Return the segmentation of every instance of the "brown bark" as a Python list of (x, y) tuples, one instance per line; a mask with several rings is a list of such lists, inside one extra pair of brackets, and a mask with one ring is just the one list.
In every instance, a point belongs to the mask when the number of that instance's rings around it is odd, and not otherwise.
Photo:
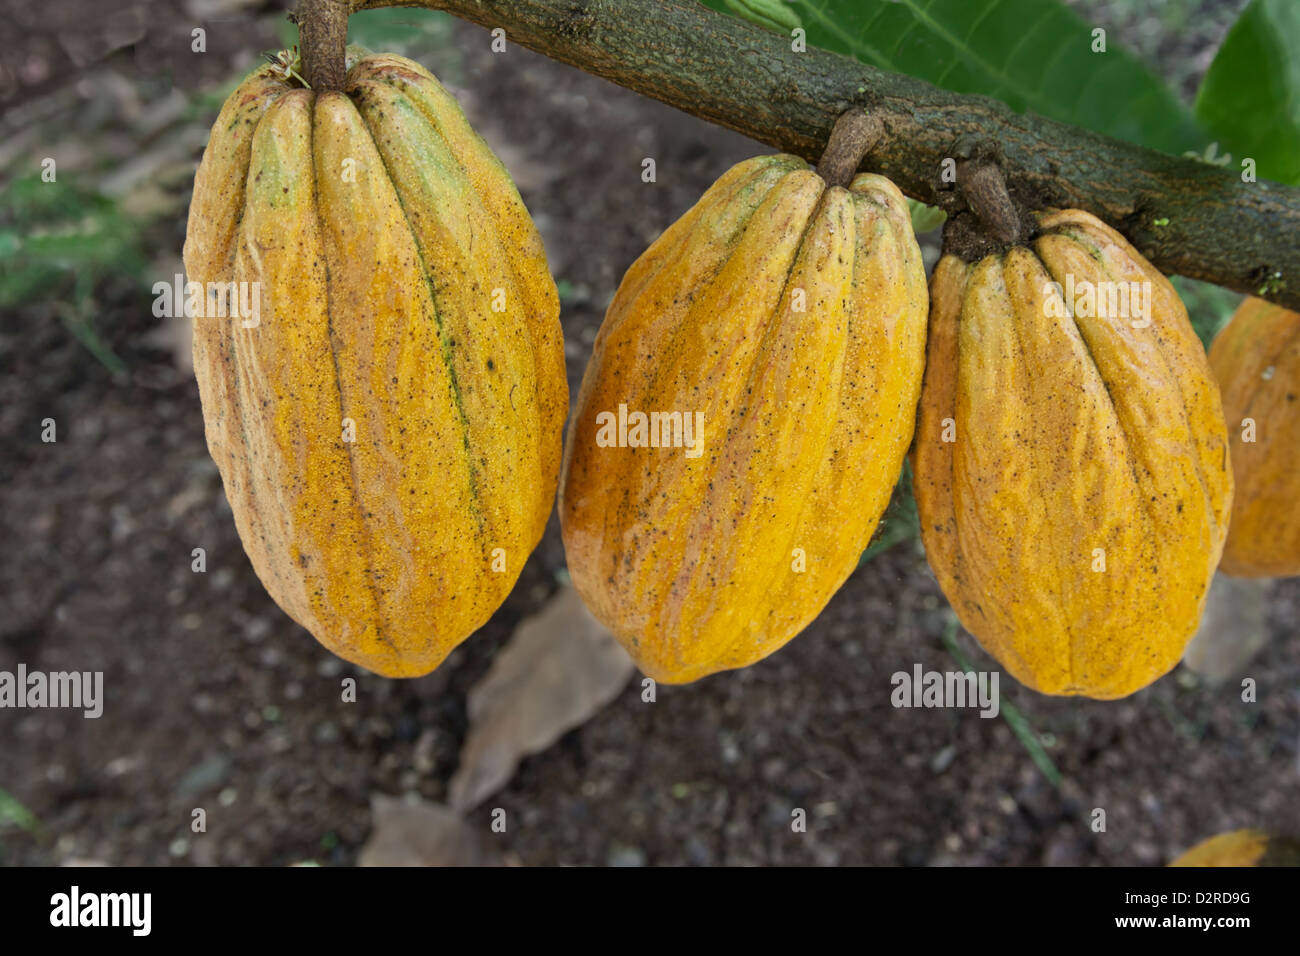
[(297, 13), (300, 32), (300, 46), (303, 59), (304, 78), (312, 89), (319, 92), (337, 91), (343, 88), (345, 76), (347, 17), (356, 4), (353, 0), (301, 0)]

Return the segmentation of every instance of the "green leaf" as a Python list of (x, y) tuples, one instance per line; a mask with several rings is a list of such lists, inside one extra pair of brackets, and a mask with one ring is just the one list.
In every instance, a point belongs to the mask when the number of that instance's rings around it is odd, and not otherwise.
[(126, 367), (95, 329), (94, 319), (98, 309), (94, 293), (100, 282), (125, 280), (143, 285), (146, 262), (139, 226), (122, 212), (112, 200), (73, 181), (45, 182), (37, 175), (15, 180), (0, 191), (0, 252), (5, 266), (0, 271), (0, 307), (6, 308), (41, 301), (60, 317), (67, 329), (115, 376), (125, 375)]
[(928, 232), (941, 226), (946, 220), (946, 212), (938, 207), (930, 206), (908, 197), (907, 201), (914, 233), (918, 235)]
[(41, 829), (41, 824), (34, 814), (2, 788), (0, 788), (0, 825), (11, 823), (30, 833), (39, 833)]
[(453, 20), (450, 15), (440, 11), (391, 8), (360, 11), (348, 18), (349, 41), (376, 51), (406, 53), (428, 50), (432, 42), (449, 41)]
[(6, 271), (0, 274), (0, 304), (11, 304), (21, 300), (5, 294), (11, 283), (20, 281), (24, 270), (64, 269), (94, 278), (127, 275), (137, 279), (144, 265), (138, 226), (122, 213), (115, 203), (98, 193), (72, 182), (44, 183), (37, 175), (16, 180), (0, 191), (0, 244), (6, 251)]
[(1195, 113), (1236, 159), (1236, 168), (1244, 157), (1255, 159), (1257, 176), (1288, 184), (1300, 184), (1300, 54), (1300, 4), (1295, 0), (1253, 0), (1229, 31), (1198, 91)]
[(905, 458), (893, 499), (883, 515), (871, 542), (859, 559), (859, 566), (900, 543), (920, 539), (920, 530), (918, 512), (913, 493), (910, 462)]
[(801, 20), (786, 0), (724, 0), (726, 8), (738, 15), (777, 32), (788, 32), (802, 25)]
[(1170, 280), (1187, 309), (1190, 323), (1207, 350), (1219, 330), (1226, 324), (1242, 300), (1241, 294), (1210, 284), (1178, 276), (1171, 276)]
[[(1155, 74), (1106, 34), (1106, 52), (1094, 52), (1093, 27), (1057, 0), (795, 0), (787, 5), (807, 31), (807, 44), (851, 56), (886, 71), (911, 75), (957, 93), (991, 96), (1020, 112), (1028, 111), (1172, 154), (1203, 149), (1208, 140), (1194, 118)], [(703, 0), (707, 6), (727, 13), (729, 0)]]

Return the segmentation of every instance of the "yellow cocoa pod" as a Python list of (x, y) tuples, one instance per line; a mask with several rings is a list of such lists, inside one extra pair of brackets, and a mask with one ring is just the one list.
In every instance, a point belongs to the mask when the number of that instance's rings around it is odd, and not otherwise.
[(932, 276), (928, 355), (914, 458), (915, 494), (929, 564), (963, 624), (1016, 679), (1043, 693), (1114, 699), (1136, 692), (1174, 667), (1197, 627), (1209, 583), (1222, 551), (1233, 490), (1219, 392), (1183, 305), (1169, 282), (1114, 230), (1082, 211), (1056, 211), (1040, 216), (1038, 238), (971, 264), (946, 254)]
[(1170, 867), (1245, 867), (1300, 866), (1300, 842), (1291, 839), (1272, 836), (1259, 830), (1243, 829), (1222, 834), (1206, 840), (1192, 848), (1170, 863)]
[(278, 65), (256, 71), (226, 100), (197, 174), (183, 259), (191, 282), (232, 287), (257, 314), (224, 319), (210, 307), (194, 317), (194, 361), (210, 451), (219, 468), (242, 542), (258, 575), (279, 606), (337, 655), (388, 677), (427, 674), (500, 606), (544, 530), (556, 485), (568, 399), (556, 291), (539, 236), (507, 173), (430, 72), (402, 56), (352, 55), (343, 91), (315, 93)]
[(559, 511), (571, 578), (591, 610), (622, 641), (646, 675), (676, 684), (756, 662), (783, 646), (814, 618), (855, 567), (891, 495), (912, 434), (923, 363), (927, 295), (923, 268), (905, 200), (894, 185), (880, 175), (858, 175), (846, 189), (827, 184), (798, 157), (779, 155), (749, 159), (728, 171), (634, 263), (622, 280), (595, 341), (566, 445)]
[(1209, 360), (1221, 387), (1225, 418), (1231, 441), (1231, 456), (1236, 486), (1229, 533), (1220, 568), (1227, 574), (1252, 577), (1279, 577), (1300, 575), (1300, 340), (1300, 314), (1256, 298), (1246, 298), (1210, 346)]

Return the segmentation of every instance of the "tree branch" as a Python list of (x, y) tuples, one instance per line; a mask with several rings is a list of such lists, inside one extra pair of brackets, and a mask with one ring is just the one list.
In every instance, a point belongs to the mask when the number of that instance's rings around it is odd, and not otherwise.
[(956, 212), (966, 207), (960, 192), (940, 178), (943, 160), (991, 162), (1000, 168), (1018, 211), (1063, 206), (1088, 210), (1121, 231), (1157, 268), (1262, 297), (1300, 311), (1300, 190), (1268, 182), (1243, 183), (1238, 173), (1192, 160), (1173, 157), (1030, 114), (1017, 114), (993, 99), (950, 93), (910, 77), (883, 72), (846, 57), (815, 49), (794, 53), (787, 38), (686, 0), (349, 0), (355, 9), (398, 6), (444, 10), (488, 28), (502, 27), (511, 41), (812, 162), (821, 155), (837, 117), (852, 107), (865, 107), (885, 128), (863, 168), (887, 175), (910, 197)]

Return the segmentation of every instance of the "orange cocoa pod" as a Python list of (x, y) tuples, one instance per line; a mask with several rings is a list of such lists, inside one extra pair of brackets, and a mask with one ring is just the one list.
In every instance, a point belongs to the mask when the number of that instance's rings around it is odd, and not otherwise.
[(894, 185), (879, 175), (860, 174), (847, 187), (830, 187), (797, 156), (775, 155), (745, 160), (725, 174), (631, 266), (617, 291), (594, 344), (567, 441), (559, 511), (571, 578), (592, 612), (618, 637), (646, 674), (667, 683), (685, 683), (724, 669), (745, 667), (773, 653), (809, 624), (857, 565), (897, 481), (913, 429), (923, 361), (927, 299), (924, 271), (905, 200)]
[(260, 580), (281, 607), (335, 654), (387, 677), (426, 675), (500, 606), (544, 531), (556, 487), (568, 400), (557, 296), (538, 233), (506, 172), (434, 77), (405, 57), (350, 52), (343, 91), (318, 93), (303, 87), (283, 63), (254, 71), (226, 102), (212, 132), (195, 184), (183, 257), (191, 282), (251, 290), (257, 317), (194, 316), (194, 362), (210, 451), (217, 464), (243, 545)]
[(1246, 298), (1210, 346), (1209, 359), (1220, 386), (1231, 443), (1231, 455), (1236, 489), (1229, 532), (1221, 567), (1226, 574), (1249, 577), (1279, 577), (1300, 575), (1300, 314), (1256, 298)]
[[(1173, 287), (1120, 234), (1084, 211), (1057, 211), (1040, 215), (1038, 237), (970, 264), (947, 254), (932, 273), (928, 355), (913, 463), (915, 494), (927, 559), (963, 625), (1019, 681), (1043, 693), (1121, 698), (1151, 683), (1176, 665), (1198, 625), (1208, 587), (1222, 550), (1233, 490), (1220, 397), (1201, 346)], [(1119, 315), (1108, 296), (1123, 283), (1138, 297), (1133, 315)], [(1106, 308), (1085, 307), (1087, 289), (1106, 296)]]

